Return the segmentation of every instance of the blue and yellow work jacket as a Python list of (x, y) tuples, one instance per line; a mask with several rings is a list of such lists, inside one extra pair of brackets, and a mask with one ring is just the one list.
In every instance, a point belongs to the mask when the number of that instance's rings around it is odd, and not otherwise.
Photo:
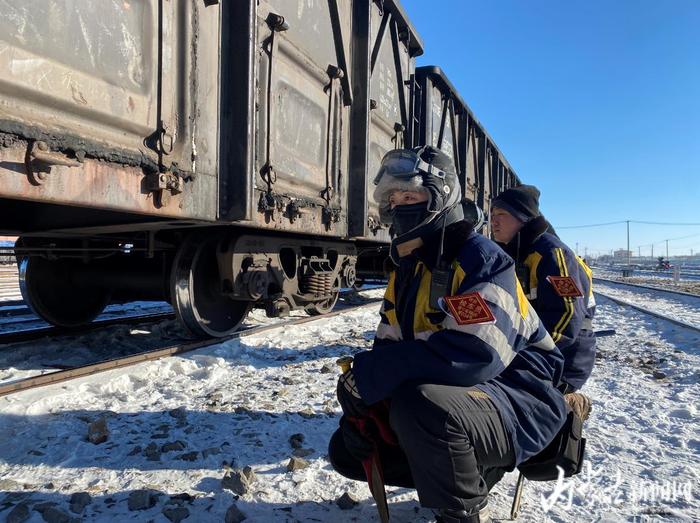
[[(467, 387), (474, 386), (487, 394), (498, 407), (515, 449), (516, 465), (542, 450), (552, 439), (564, 422), (566, 408), (563, 396), (557, 388), (563, 369), (563, 357), (520, 288), (512, 259), (492, 241), (475, 232), (460, 239), (451, 266), (451, 279), (447, 295), (433, 308), (430, 303), (431, 265), (427, 260), (435, 255), (435, 249), (422, 249), (402, 258), (398, 268), (391, 272), (381, 311), (373, 349), (356, 355), (353, 368), (356, 381), (361, 397), (369, 404), (388, 398), (401, 384), (410, 380)], [(456, 239), (447, 237), (447, 241), (453, 245)]]
[(592, 322), (595, 311), (595, 301), (592, 288), (592, 272), (582, 259), (575, 255), (551, 230), (546, 220), (540, 216), (527, 223), (505, 249), (516, 261), (516, 270), (526, 295), (564, 357), (564, 380), (566, 392), (580, 389), (589, 377), (595, 364), (596, 343)]

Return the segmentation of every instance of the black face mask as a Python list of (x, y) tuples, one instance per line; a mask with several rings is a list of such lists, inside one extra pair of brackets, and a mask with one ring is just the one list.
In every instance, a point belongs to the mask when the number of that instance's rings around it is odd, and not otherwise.
[(428, 201), (409, 205), (398, 205), (389, 211), (392, 218), (392, 228), (395, 235), (400, 236), (408, 232), (416, 227), (425, 220), (428, 214)]

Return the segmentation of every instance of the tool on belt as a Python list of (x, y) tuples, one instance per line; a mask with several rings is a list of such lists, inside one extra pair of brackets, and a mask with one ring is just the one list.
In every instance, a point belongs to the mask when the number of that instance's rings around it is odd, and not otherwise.
[[(361, 462), (365, 473), (370, 491), (376, 503), (381, 523), (389, 523), (389, 513), (381, 464), (376, 433), (382, 441), (391, 445), (398, 445), (395, 435), (388, 424), (389, 407), (388, 402), (380, 402), (368, 407), (368, 413), (366, 417), (346, 416), (349, 422), (354, 424), (362, 436), (373, 443), (374, 450), (371, 456)], [(343, 374), (351, 370), (353, 357), (344, 357), (337, 360)]]

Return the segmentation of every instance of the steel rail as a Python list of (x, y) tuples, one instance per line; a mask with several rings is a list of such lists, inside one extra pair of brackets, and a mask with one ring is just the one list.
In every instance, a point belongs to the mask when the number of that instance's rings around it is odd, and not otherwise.
[(594, 293), (597, 294), (618, 304), (632, 308), (648, 315), (650, 315), (669, 322), (694, 331), (700, 333), (700, 327), (672, 317), (670, 317), (658, 312), (635, 304), (623, 299), (615, 297), (599, 291), (594, 290)]
[[(5, 333), (0, 333), (0, 345), (18, 343), (37, 340), (47, 337), (52, 337), (66, 335), (74, 335), (92, 331), (105, 327), (122, 324), (129, 325), (155, 322), (174, 318), (176, 313), (169, 311), (166, 312), (127, 316), (94, 321), (88, 324), (74, 328), (68, 328), (52, 326), (48, 326), (39, 328), (14, 331)], [(36, 321), (44, 321), (37, 318)]]
[(23, 306), (25, 303), (23, 299), (19, 299), (17, 300), (0, 300), (0, 308), (11, 307)]
[(275, 329), (289, 327), (326, 319), (354, 310), (358, 310), (380, 304), (383, 298), (377, 298), (363, 304), (339, 309), (320, 316), (308, 316), (254, 327), (236, 332), (228, 336), (173, 345), (165, 348), (152, 350), (133, 355), (108, 360), (49, 373), (20, 380), (0, 386), (0, 397), (45, 386), (92, 375), (111, 370), (132, 366), (139, 363), (156, 360), (175, 355), (189, 352), (233, 339), (252, 335)]
[(593, 277), (593, 281), (601, 281), (603, 282), (646, 289), (665, 292), (667, 293), (687, 296), (695, 298), (700, 299), (700, 294), (695, 294), (687, 292), (667, 289), (662, 287), (656, 287), (648, 285), (624, 282), (599, 277), (595, 276), (597, 277)]

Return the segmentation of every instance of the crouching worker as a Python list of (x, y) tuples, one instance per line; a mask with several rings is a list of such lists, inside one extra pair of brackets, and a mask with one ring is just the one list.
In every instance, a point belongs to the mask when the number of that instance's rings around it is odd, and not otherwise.
[[(560, 387), (565, 393), (571, 393), (581, 388), (590, 376), (595, 362), (596, 341), (592, 325), (595, 309), (595, 301), (592, 289), (592, 273), (588, 266), (552, 232), (550, 225), (541, 213), (539, 207), (539, 191), (535, 186), (522, 185), (502, 192), (492, 201), (491, 224), (494, 238), (515, 261), (522, 288), (565, 359), (563, 381)], [(591, 406), (588, 398), (580, 394), (567, 394), (566, 398), (574, 410), (582, 419), (586, 418)]]
[(567, 412), (562, 394), (556, 387), (563, 372), (563, 358), (518, 285), (513, 262), (496, 244), (474, 231), (474, 221), (465, 220), (459, 183), (448, 157), (436, 148), (415, 149), (387, 152), (375, 181), (374, 199), (379, 203), (381, 220), (392, 225), (391, 258), (396, 268), (391, 272), (372, 350), (356, 354), (352, 369), (341, 375), (336, 392), (344, 414), (328, 448), (334, 470), (351, 479), (367, 480), (365, 464), (369, 458), (377, 462), (386, 484), (416, 488), (422, 506), (436, 510), (438, 522), (488, 522), (487, 493), (505, 473), (546, 447), (562, 426)]

